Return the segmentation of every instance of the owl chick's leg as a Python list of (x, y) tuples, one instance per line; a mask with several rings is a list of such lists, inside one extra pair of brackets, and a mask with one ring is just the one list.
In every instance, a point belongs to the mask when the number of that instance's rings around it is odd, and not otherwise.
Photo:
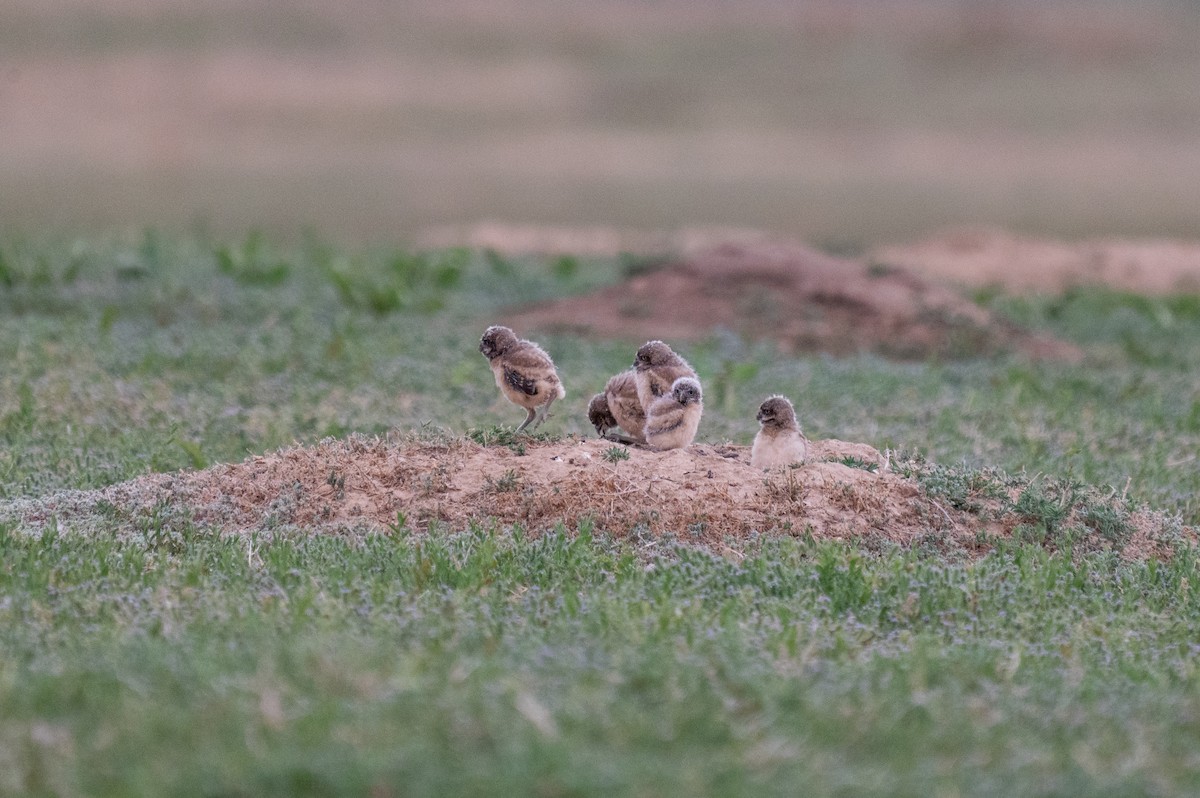
[(534, 408), (527, 408), (527, 417), (523, 423), (514, 431), (518, 433), (524, 430), (534, 419), (537, 412)]
[(557, 397), (554, 393), (551, 393), (550, 397), (545, 404), (540, 406), (537, 410), (537, 419), (534, 424), (535, 429), (541, 425), (545, 421), (549, 414), (549, 409)]

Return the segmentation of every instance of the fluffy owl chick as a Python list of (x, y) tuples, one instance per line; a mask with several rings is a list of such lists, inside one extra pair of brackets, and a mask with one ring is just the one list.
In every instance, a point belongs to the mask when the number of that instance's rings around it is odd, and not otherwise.
[(630, 369), (613, 376), (608, 381), (603, 392), (595, 394), (588, 405), (588, 417), (601, 437), (607, 437), (608, 429), (619, 428), (623, 434), (611, 437), (626, 443), (645, 443), (644, 430), (646, 416), (638, 396), (635, 372)]
[(682, 377), (697, 379), (696, 373), (686, 361), (675, 353), (667, 344), (658, 340), (645, 342), (638, 350), (634, 364), (638, 398), (646, 413), (657, 398), (670, 393), (676, 380)]
[(761, 426), (754, 439), (751, 451), (751, 466), (758, 468), (773, 468), (804, 460), (807, 455), (808, 443), (799, 426), (792, 402), (785, 397), (777, 395), (768, 398), (761, 405), (756, 416)]
[(517, 338), (511, 329), (503, 326), (491, 326), (482, 335), (479, 350), (489, 361), (496, 383), (504, 397), (527, 410), (527, 418), (515, 431), (520, 432), (536, 419), (534, 429), (544, 421), (553, 402), (566, 394), (550, 356), (535, 343)]
[(696, 435), (702, 412), (702, 393), (699, 381), (691, 377), (680, 377), (673, 383), (670, 392), (656, 399), (649, 408), (645, 427), (645, 437), (648, 443), (660, 450), (683, 448), (689, 445)]

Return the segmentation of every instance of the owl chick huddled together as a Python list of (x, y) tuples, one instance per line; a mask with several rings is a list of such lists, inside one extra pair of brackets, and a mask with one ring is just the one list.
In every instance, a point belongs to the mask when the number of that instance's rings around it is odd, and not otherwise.
[(682, 377), (688, 377), (698, 382), (697, 374), (687, 362), (673, 351), (667, 344), (659, 340), (645, 342), (637, 351), (633, 367), (636, 379), (636, 390), (643, 409), (647, 411), (654, 400), (670, 392), (676, 380)]
[(751, 450), (751, 466), (766, 469), (804, 462), (808, 453), (808, 442), (799, 425), (792, 402), (784, 396), (774, 395), (762, 402), (756, 416), (761, 426), (754, 439)]
[[(645, 432), (646, 414), (638, 395), (635, 371), (630, 369), (611, 376), (602, 392), (595, 394), (589, 402), (588, 417), (600, 436), (625, 443), (645, 443)], [(620, 429), (618, 433), (609, 434), (612, 429)]]
[(602, 392), (592, 397), (588, 407), (588, 417), (600, 436), (624, 443), (646, 443), (659, 450), (687, 447), (694, 439), (702, 412), (702, 390), (698, 377), (689, 364), (662, 341), (653, 340), (645, 343), (637, 351), (632, 367), (611, 377)]
[(670, 392), (655, 399), (646, 411), (645, 437), (649, 444), (659, 450), (682, 449), (691, 444), (697, 432), (703, 409), (701, 384), (693, 377), (681, 376), (672, 383)]

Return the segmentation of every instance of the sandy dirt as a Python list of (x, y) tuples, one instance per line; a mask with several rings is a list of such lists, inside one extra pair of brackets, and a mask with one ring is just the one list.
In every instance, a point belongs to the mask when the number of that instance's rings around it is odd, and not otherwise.
[(892, 357), (966, 356), (1014, 349), (1036, 358), (1077, 359), (1081, 353), (1073, 345), (1021, 329), (983, 309), (954, 290), (904, 268), (830, 256), (792, 241), (744, 238), (698, 250), (592, 294), (559, 300), (514, 312), (504, 322), (519, 330), (545, 330), (635, 339), (700, 339), (721, 326), (752, 338), (774, 340), (783, 352), (816, 351), (844, 354), (870, 350)]
[[(685, 450), (658, 452), (636, 447), (625, 449), (628, 459), (609, 460), (610, 443), (596, 438), (543, 442), (530, 440), (521, 453), (507, 446), (482, 446), (464, 438), (438, 442), (354, 437), (298, 447), (200, 471), (150, 475), (99, 490), (66, 492), (11, 504), (0, 511), (33, 534), (51, 526), (81, 529), (119, 517), (130, 530), (186, 520), (206, 529), (234, 535), (299, 527), (308, 532), (335, 533), (342, 529), (387, 531), (402, 516), (408, 529), (463, 528), (471, 519), (521, 525), (534, 536), (563, 525), (570, 530), (590, 518), (595, 528), (651, 546), (665, 533), (721, 551), (735, 551), (758, 535), (803, 535), (875, 545), (930, 546), (954, 555), (981, 556), (1022, 521), (1011, 514), (970, 514), (925, 493), (917, 481), (893, 472), (889, 456), (865, 444), (827, 440), (814, 442), (808, 464), (766, 472), (749, 465), (749, 447), (695, 445)], [(1133, 517), (1136, 532), (1121, 553), (1126, 557), (1162, 556), (1170, 550), (1163, 517), (1144, 512)]]

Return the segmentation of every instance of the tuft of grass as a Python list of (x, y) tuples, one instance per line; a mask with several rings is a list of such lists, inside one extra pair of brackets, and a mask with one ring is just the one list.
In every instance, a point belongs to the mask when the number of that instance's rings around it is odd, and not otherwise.
[(407, 516), (403, 511), (398, 510), (396, 514), (396, 518), (395, 522), (387, 525), (388, 529), (392, 535), (403, 536), (410, 533)]
[(895, 462), (896, 472), (916, 479), (929, 495), (986, 519), (1008, 521), (1013, 525), (1015, 537), (1020, 541), (1069, 549), (1076, 548), (1086, 550), (1125, 547), (1134, 531), (1130, 517), (1132, 508), (1130, 501), (1111, 487), (1106, 489), (1086, 486), (1072, 479), (1055, 479), (1039, 474), (1032, 477), (1008, 474), (997, 469), (972, 469), (964, 466), (952, 467), (931, 463), (910, 455), (900, 455)]
[(395, 252), (383, 259), (382, 263), (366, 258), (330, 258), (325, 264), (325, 274), (342, 302), (349, 308), (368, 311), (377, 316), (385, 316), (401, 311), (413, 311), (426, 314), (442, 310), (446, 303), (446, 295), (460, 284), (470, 256), (466, 250), (453, 249), (439, 253), (425, 253)]
[(520, 475), (516, 473), (514, 469), (507, 469), (504, 474), (497, 479), (493, 480), (491, 476), (485, 476), (485, 491), (489, 493), (504, 493), (517, 491), (520, 487), (521, 481)]
[[(239, 246), (220, 245), (214, 251), (218, 269), (223, 274), (246, 286), (276, 286), (286, 281), (291, 273), (291, 268), (287, 262), (271, 254), (261, 231), (251, 231)], [(159, 260), (159, 247), (155, 244), (153, 260)]]
[(483, 428), (473, 428), (467, 431), (467, 438), (485, 447), (498, 446), (507, 447), (519, 455), (526, 455), (526, 444), (531, 441), (544, 442), (556, 440), (555, 436), (549, 433), (524, 431), (520, 433), (515, 432), (515, 428), (495, 426)]
[(1052, 483), (1047, 481), (1041, 481), (1036, 477), (1023, 487), (1011, 510), (1021, 516), (1024, 522), (1039, 528), (1049, 537), (1053, 537), (1070, 514), (1078, 497), (1078, 486), (1069, 482)]
[(790, 504), (800, 507), (807, 493), (807, 486), (797, 477), (794, 469), (785, 467), (780, 475), (773, 475), (764, 480), (764, 487), (768, 496), (777, 502)]
[(855, 468), (873, 473), (878, 471), (878, 463), (874, 462), (869, 462), (855, 456), (850, 455), (842, 458), (836, 461), (848, 467)]
[(1123, 546), (1131, 537), (1134, 532), (1128, 508), (1105, 503), (1094, 503), (1086, 506), (1081, 513), (1081, 521), (1086, 527), (1117, 546)]
[(616, 464), (618, 462), (627, 460), (631, 457), (626, 447), (617, 445), (614, 445), (605, 450), (602, 456), (605, 461)]
[(11, 246), (0, 246), (0, 287), (11, 291), (24, 289), (29, 290), (51, 289), (73, 285), (77, 280), (85, 262), (78, 256), (60, 260), (29, 246)]

